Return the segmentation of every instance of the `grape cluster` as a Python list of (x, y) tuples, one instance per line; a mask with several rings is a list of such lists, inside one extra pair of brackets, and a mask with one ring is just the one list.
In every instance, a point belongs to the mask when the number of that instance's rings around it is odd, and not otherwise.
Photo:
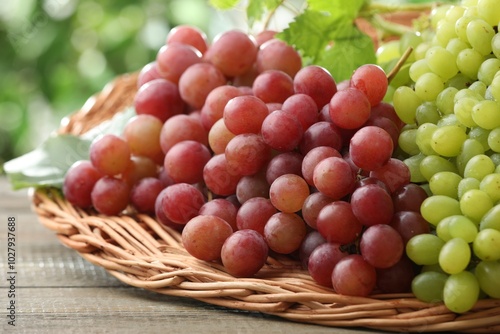
[(426, 301), (443, 301), (450, 310), (461, 313), (469, 310), (481, 296), (500, 297), (500, 74), (500, 41), (498, 0), (464, 0), (460, 4), (438, 6), (430, 15), (430, 28), (419, 35), (413, 35), (402, 39), (401, 43), (412, 44), (414, 50), (413, 61), (408, 69), (412, 84), (395, 89), (393, 99), (395, 109), (400, 118), (407, 124), (402, 130), (398, 143), (406, 163), (411, 171), (411, 182), (423, 184), (431, 196), (424, 200), (421, 207), (421, 214), (431, 225), (433, 233), (420, 235), (410, 239), (406, 247), (407, 255), (416, 263), (423, 266), (422, 272), (413, 280), (412, 289), (417, 297)]
[(63, 190), (68, 201), (82, 208), (93, 208), (103, 215), (116, 215), (128, 210), (155, 215), (160, 223), (181, 232), (184, 247), (193, 256), (204, 261), (220, 261), (229, 273), (237, 277), (252, 276), (260, 270), (270, 254), (285, 254), (299, 259), (318, 283), (333, 288), (340, 294), (367, 296), (377, 288), (386, 292), (409, 291), (414, 272), (412, 263), (404, 254), (405, 244), (415, 235), (429, 232), (428, 224), (419, 213), (420, 205), (428, 195), (421, 187), (410, 183), (410, 169), (400, 160), (393, 158), (403, 124), (391, 104), (382, 102), (388, 87), (387, 75), (379, 66), (369, 64), (359, 67), (348, 81), (338, 85), (329, 72), (316, 65), (303, 66), (299, 53), (267, 31), (254, 37), (238, 31), (224, 32), (209, 44), (205, 35), (194, 27), (180, 26), (170, 32), (155, 61), (145, 66), (139, 76), (134, 105), (137, 114), (126, 124), (122, 136), (107, 134), (95, 140), (90, 147), (90, 160), (77, 162), (66, 174)]

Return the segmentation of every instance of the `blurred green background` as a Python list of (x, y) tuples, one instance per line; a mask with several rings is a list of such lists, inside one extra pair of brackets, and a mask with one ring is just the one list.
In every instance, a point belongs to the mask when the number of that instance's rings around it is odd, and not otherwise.
[[(163, 44), (170, 28), (179, 24), (192, 24), (204, 30), (211, 40), (217, 33), (230, 28), (245, 28), (245, 15), (242, 9), (221, 13), (214, 10), (207, 0), (146, 0), (141, 2), (129, 0), (116, 1), (78, 0), (18, 0), (0, 2), (0, 172), (4, 162), (32, 150), (53, 131), (57, 128), (62, 118), (81, 107), (90, 96), (119, 74), (136, 71), (155, 58), (157, 51)], [(393, 0), (388, 2), (422, 2), (427, 0)], [(299, 8), (303, 0), (294, 0), (295, 5)]]

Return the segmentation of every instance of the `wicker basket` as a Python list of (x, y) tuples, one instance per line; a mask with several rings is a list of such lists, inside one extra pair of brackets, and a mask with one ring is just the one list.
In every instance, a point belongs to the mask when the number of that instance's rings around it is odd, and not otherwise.
[[(43, 188), (34, 192), (33, 207), (41, 223), (56, 234), (62, 243), (78, 252), (84, 259), (107, 270), (110, 274), (129, 285), (154, 291), (162, 294), (192, 298), (211, 304), (236, 309), (262, 312), (294, 321), (336, 327), (360, 327), (399, 332), (437, 332), (441, 331), (470, 332), (500, 332), (500, 299), (487, 299), (479, 301), (471, 311), (462, 315), (451, 313), (442, 303), (430, 304), (419, 301), (410, 294), (380, 294), (366, 298), (338, 295), (331, 290), (316, 284), (298, 262), (289, 258), (269, 258), (263, 269), (253, 278), (235, 278), (225, 272), (221, 264), (204, 262), (193, 258), (183, 249), (179, 232), (163, 226), (150, 216), (132, 213), (114, 217), (104, 216), (77, 208), (65, 201), (58, 190)], [(131, 104), (136, 90), (136, 75), (124, 75), (116, 79), (86, 103), (83, 108), (66, 119), (60, 130), (65, 133), (81, 134)]]

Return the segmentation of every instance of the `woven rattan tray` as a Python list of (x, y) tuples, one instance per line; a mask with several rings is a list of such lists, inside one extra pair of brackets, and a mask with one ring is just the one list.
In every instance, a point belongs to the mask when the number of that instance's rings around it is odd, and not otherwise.
[[(132, 213), (115, 217), (103, 216), (74, 207), (65, 200), (57, 189), (40, 188), (34, 192), (33, 207), (41, 223), (56, 234), (63, 244), (76, 251), (86, 260), (105, 269), (112, 275), (126, 284), (168, 295), (179, 296), (195, 299), (211, 304), (236, 309), (262, 312), (294, 321), (336, 327), (361, 327), (398, 332), (437, 332), (442, 331), (465, 332), (500, 332), (500, 299), (487, 299), (479, 301), (470, 312), (460, 315), (451, 312), (442, 304), (430, 304), (419, 301), (410, 294), (389, 295), (385, 294), (374, 295), (369, 298), (349, 297), (336, 294), (331, 290), (317, 285), (301, 267), (299, 262), (289, 258), (269, 258), (264, 268), (253, 278), (235, 278), (225, 272), (220, 264), (203, 262), (193, 258), (183, 249), (179, 232), (160, 225), (153, 217)], [(136, 89), (136, 75), (124, 75), (117, 78), (99, 93), (89, 99), (82, 109), (68, 117), (60, 128), (61, 132), (79, 135), (131, 105)]]

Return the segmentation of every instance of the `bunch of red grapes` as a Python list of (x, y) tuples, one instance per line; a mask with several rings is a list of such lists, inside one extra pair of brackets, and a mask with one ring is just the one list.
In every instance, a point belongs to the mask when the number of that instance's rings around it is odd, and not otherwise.
[(89, 161), (79, 161), (69, 169), (62, 191), (69, 202), (81, 208), (92, 208), (103, 215), (116, 215), (131, 211), (154, 215), (160, 223), (181, 233), (184, 247), (193, 256), (204, 261), (221, 261), (228, 273), (238, 277), (254, 276), (264, 266), (269, 255), (286, 254), (301, 261), (317, 283), (334, 288), (336, 292), (348, 295), (367, 296), (377, 289), (386, 292), (409, 291), (413, 273), (412, 264), (404, 254), (405, 243), (414, 235), (429, 231), (428, 224), (419, 213), (420, 204), (427, 195), (420, 187), (410, 183), (410, 172), (405, 164), (394, 156), (402, 123), (391, 105), (382, 101), (388, 86), (387, 75), (377, 65), (364, 65), (354, 71), (351, 78), (338, 84), (326, 69), (313, 65), (303, 66), (300, 54), (292, 47), (275, 37), (274, 32), (266, 31), (254, 37), (236, 29), (222, 33), (209, 44), (203, 32), (191, 26), (179, 26), (170, 32), (155, 61), (145, 66), (139, 75), (134, 105), (137, 114), (126, 124), (122, 136), (107, 134), (96, 139), (90, 146)]

